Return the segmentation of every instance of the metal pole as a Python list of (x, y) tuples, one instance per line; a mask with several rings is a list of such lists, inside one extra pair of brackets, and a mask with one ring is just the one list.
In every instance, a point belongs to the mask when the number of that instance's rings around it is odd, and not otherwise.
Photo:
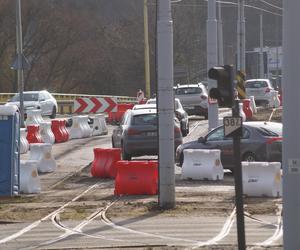
[(222, 27), (223, 23), (222, 21), (221, 6), (221, 2), (219, 2), (218, 5), (218, 40), (218, 59), (219, 65), (223, 65), (224, 64), (223, 47), (223, 31)]
[(260, 57), (260, 78), (264, 78), (264, 62), (263, 58), (264, 60), (263, 53), (263, 13), (264, 12), (260, 11), (260, 55), (259, 53)]
[(300, 187), (300, 136), (299, 127), (300, 119), (299, 112), (300, 100), (299, 95), (300, 91), (299, 78), (300, 52), (299, 46), (300, 42), (300, 33), (295, 31), (299, 29), (300, 15), (299, 16), (300, 0), (285, 0), (283, 3), (283, 76), (282, 84), (283, 90), (283, 157), (282, 165), (283, 173), (283, 246), (285, 250), (300, 249), (300, 239), (299, 235), (300, 227), (300, 193), (297, 191)]
[[(216, 8), (216, 1), (214, 0), (209, 0), (208, 3), (208, 8), (207, 31), (207, 71), (208, 73), (209, 69), (217, 65), (218, 65), (218, 52), (217, 31)], [(208, 103), (208, 120), (209, 130), (210, 130), (218, 126), (218, 104), (216, 103)], [(216, 80), (213, 80), (208, 77), (208, 90), (210, 91), (211, 88), (216, 88), (217, 84)]]
[[(244, 207), (243, 196), (242, 175), (241, 159), (240, 152), (240, 136), (233, 136), (233, 145), (234, 155), (235, 167), (234, 171), (235, 187), (236, 210), (237, 216), (237, 223), (238, 245), (238, 249), (241, 250), (245, 250), (246, 248), (245, 238), (244, 219), (244, 210), (243, 205)], [(233, 117), (238, 117), (240, 116), (239, 111), (239, 100), (234, 100), (234, 106), (232, 109), (232, 113)]]
[(151, 92), (150, 85), (150, 66), (149, 51), (149, 47), (148, 28), (148, 11), (147, 4), (148, 0), (144, 0), (144, 45), (145, 63), (145, 93), (147, 98), (150, 98), (151, 95), (150, 90)]
[(24, 88), (23, 67), (22, 68), (23, 60), (22, 56), (23, 52), (22, 35), (21, 13), (21, 4), (20, 0), (16, 0), (16, 35), (17, 55), (18, 65), (17, 74), (18, 86), (19, 90), (20, 104), (20, 121), (21, 127), (25, 127), (24, 120), (24, 101), (23, 94)]
[(157, 41), (157, 55), (158, 59), (157, 63), (158, 85), (158, 101), (159, 147), (159, 203), (160, 207), (166, 209), (175, 207), (175, 189), (174, 144), (174, 106), (173, 83), (173, 24), (171, 16), (171, 4), (170, 0), (158, 0)]
[(245, 24), (244, 5), (244, 0), (239, 0), (238, 5), (238, 13), (237, 32), (237, 70), (241, 70), (245, 71), (245, 50), (246, 52), (245, 45)]

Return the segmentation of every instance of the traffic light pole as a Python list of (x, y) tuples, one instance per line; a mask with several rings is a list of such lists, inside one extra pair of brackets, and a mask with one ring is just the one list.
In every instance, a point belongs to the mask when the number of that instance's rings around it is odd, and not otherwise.
[[(240, 135), (235, 134), (233, 137), (234, 163), (235, 162), (234, 174), (235, 184), (235, 197), (236, 209), (237, 225), (238, 247), (239, 250), (245, 250), (246, 248), (245, 238), (244, 219), (244, 207), (243, 196), (242, 175), (241, 159), (240, 152)], [(240, 117), (239, 106), (239, 100), (234, 100), (234, 105), (232, 109), (232, 116), (235, 117)]]

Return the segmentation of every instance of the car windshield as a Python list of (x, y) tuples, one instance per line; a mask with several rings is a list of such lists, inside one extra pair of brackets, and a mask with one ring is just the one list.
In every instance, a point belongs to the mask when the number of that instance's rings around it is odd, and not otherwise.
[(157, 115), (155, 114), (144, 114), (140, 115), (137, 115), (133, 116), (132, 123), (132, 125), (157, 125)]
[(246, 88), (263, 88), (268, 87), (268, 85), (266, 81), (252, 81), (250, 82), (246, 82)]
[(183, 95), (196, 94), (200, 94), (202, 91), (202, 89), (198, 87), (187, 87), (185, 88), (178, 88), (175, 90), (175, 94), (178, 95)]
[[(24, 93), (23, 96), (24, 101), (38, 101), (38, 93)], [(21, 95), (17, 94), (15, 96), (14, 95), (10, 101), (11, 102), (15, 102), (20, 101), (20, 96)]]

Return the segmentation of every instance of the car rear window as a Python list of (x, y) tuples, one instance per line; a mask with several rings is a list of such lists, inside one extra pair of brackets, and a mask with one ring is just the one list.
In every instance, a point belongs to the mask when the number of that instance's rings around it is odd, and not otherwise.
[(185, 88), (178, 88), (175, 90), (175, 94), (178, 95), (183, 95), (196, 94), (200, 94), (202, 93), (202, 89), (201, 88), (193, 87), (189, 87)]
[(263, 127), (258, 127), (257, 130), (261, 135), (271, 137), (279, 137), (277, 136), (281, 137), (282, 135), (282, 129), (278, 127), (267, 128)]
[(267, 82), (263, 81), (252, 81), (250, 82), (246, 82), (245, 87), (248, 88), (261, 88), (268, 87), (268, 86)]
[(155, 114), (144, 114), (140, 115), (137, 115), (133, 116), (132, 123), (132, 125), (157, 125), (157, 115)]

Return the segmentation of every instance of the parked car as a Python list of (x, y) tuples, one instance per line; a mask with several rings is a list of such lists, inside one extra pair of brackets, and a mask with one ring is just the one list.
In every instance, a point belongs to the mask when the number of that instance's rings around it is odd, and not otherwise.
[[(117, 128), (113, 130), (112, 139), (112, 148), (122, 148), (122, 158), (125, 160), (130, 160), (132, 156), (153, 155), (158, 155), (158, 138), (157, 133), (158, 129), (157, 124), (157, 114), (156, 109), (141, 109), (137, 110), (127, 110), (123, 117), (121, 124)], [(182, 142), (182, 135), (180, 129), (180, 125), (178, 119), (174, 116), (174, 151)]]
[[(282, 123), (270, 122), (243, 122), (243, 134), (241, 140), (241, 159), (244, 161), (277, 161), (281, 162), (282, 152)], [(197, 140), (182, 144), (177, 148), (176, 155), (176, 161), (181, 167), (184, 160), (183, 150), (187, 149), (221, 149), (221, 161), (224, 168), (230, 169), (234, 169), (234, 161), (233, 142), (232, 138), (225, 138), (223, 124), (209, 132), (205, 137), (201, 137)]]
[(204, 116), (206, 120), (208, 116), (208, 93), (206, 88), (204, 84), (200, 83), (196, 84), (186, 85), (182, 85), (178, 84), (178, 85), (174, 87), (174, 91), (175, 97), (179, 99), (181, 102), (183, 107), (189, 115), (199, 115)]
[[(24, 114), (26, 115), (27, 110), (36, 109), (40, 109), (43, 116), (48, 114), (51, 118), (55, 118), (58, 108), (56, 99), (47, 91), (45, 90), (41, 90), (43, 91), (24, 91), (23, 93), (24, 105)], [(16, 105), (20, 108), (20, 96), (18, 92), (17, 94), (12, 97), (6, 104), (7, 105)]]
[[(178, 119), (180, 122), (181, 131), (183, 136), (186, 136), (189, 132), (189, 120), (187, 112), (184, 109), (179, 99), (175, 97), (174, 102), (174, 108), (175, 114)], [(147, 100), (146, 104), (149, 105), (156, 105), (156, 98), (152, 98), (148, 100)]]
[(246, 81), (245, 82), (246, 97), (254, 96), (255, 100), (257, 103), (258, 104), (262, 103), (263, 104), (268, 104), (272, 96), (272, 92), (275, 91), (275, 90), (270, 80), (268, 79), (250, 79)]

